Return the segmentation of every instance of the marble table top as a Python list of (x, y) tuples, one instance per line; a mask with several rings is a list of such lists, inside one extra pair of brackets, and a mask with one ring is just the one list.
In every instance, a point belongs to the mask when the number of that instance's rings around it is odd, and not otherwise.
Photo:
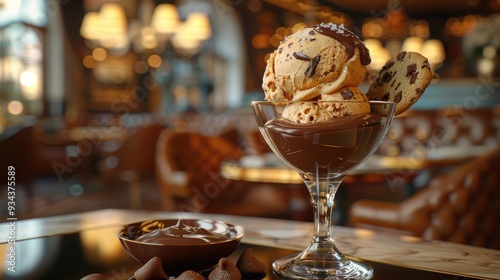
[[(336, 226), (333, 233), (337, 247), (346, 255), (353, 256), (367, 260), (424, 270), (483, 279), (500, 279), (500, 251), (489, 249), (438, 241), (428, 241), (413, 237), (384, 234), (368, 230)], [(298, 250), (304, 249), (309, 243), (313, 229), (313, 223), (307, 222), (214, 214), (162, 212), (152, 211), (107, 209), (82, 213), (42, 218), (15, 221), (16, 240), (22, 240), (40, 237), (59, 235), (100, 228), (119, 227), (125, 224), (152, 219), (204, 218), (224, 221), (241, 225), (245, 228), (245, 235), (242, 242), (247, 244)], [(10, 233), (9, 222), (0, 224), (0, 243), (7, 243)]]

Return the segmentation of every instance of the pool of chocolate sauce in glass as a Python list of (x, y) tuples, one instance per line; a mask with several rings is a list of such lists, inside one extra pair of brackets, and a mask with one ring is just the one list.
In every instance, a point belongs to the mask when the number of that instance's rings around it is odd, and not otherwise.
[(295, 123), (285, 119), (269, 120), (262, 129), (271, 141), (273, 150), (279, 155), (290, 165), (299, 171), (311, 175), (315, 174), (317, 164), (320, 176), (339, 174), (351, 169), (361, 163), (376, 147), (377, 142), (381, 140), (385, 126), (382, 122), (381, 117), (372, 113), (364, 114), (350, 115), (323, 122), (307, 124)]

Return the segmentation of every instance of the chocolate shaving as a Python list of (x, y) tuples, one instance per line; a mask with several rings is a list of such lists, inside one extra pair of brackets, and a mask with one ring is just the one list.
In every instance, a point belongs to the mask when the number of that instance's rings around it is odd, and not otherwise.
[(279, 54), (281, 54), (283, 50), (283, 49), (281, 46), (278, 50)]
[(400, 52), (397, 56), (398, 61), (399, 60), (403, 60), (406, 54), (406, 51), (402, 51), (404, 52)]
[(312, 77), (314, 74), (316, 70), (317, 66), (319, 63), (321, 56), (322, 55), (318, 55), (312, 58), (310, 63), (306, 70), (305, 75), (308, 77)]
[(311, 58), (302, 52), (298, 51), (295, 51), (293, 54), (294, 57), (298, 59), (303, 60), (310, 61), (311, 59)]
[(390, 97), (390, 93), (387, 93), (382, 97), (381, 101), (388, 101)]
[(345, 90), (340, 93), (343, 99), (345, 100), (349, 100), (353, 98), (353, 94), (351, 90), (347, 87)]

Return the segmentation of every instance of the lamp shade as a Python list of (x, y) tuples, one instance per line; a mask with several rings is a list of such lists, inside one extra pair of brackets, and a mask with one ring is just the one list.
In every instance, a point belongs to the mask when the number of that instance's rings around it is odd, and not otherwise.
[(159, 4), (155, 9), (152, 16), (151, 22), (151, 26), (159, 33), (166, 34), (170, 34), (174, 32), (178, 24), (179, 20), (179, 16), (175, 5), (169, 4)]
[(369, 66), (369, 70), (379, 71), (379, 70), (386, 62), (390, 57), (389, 51), (385, 48), (383, 46), (380, 40), (376, 39), (367, 39), (363, 42), (368, 49), (369, 50), (372, 61)]
[(206, 40), (210, 38), (212, 34), (211, 29), (210, 22), (208, 17), (205, 13), (196, 12), (189, 14), (189, 15), (187, 19), (187, 25), (189, 29), (191, 36), (194, 36), (196, 39), (201, 40)]
[(100, 38), (99, 38), (102, 45), (108, 48), (115, 48), (117, 49), (125, 47), (129, 42), (127, 31), (127, 19), (124, 10), (122, 6), (116, 3), (106, 3), (101, 7), (100, 12), (100, 18), (101, 26), (99, 34)]
[(100, 30), (101, 26), (100, 16), (98, 12), (87, 12), (84, 17), (82, 23), (80, 30), (80, 35), (84, 38), (90, 40), (95, 40), (99, 39)]
[(405, 39), (402, 46), (402, 51), (407, 51), (420, 52), (421, 49), (423, 45), (424, 41), (422, 38), (412, 36)]
[(443, 62), (445, 58), (445, 52), (444, 47), (441, 41), (437, 39), (432, 39), (425, 41), (422, 47), (421, 51), (422, 55), (423, 55), (428, 58), (430, 64), (433, 65), (437, 65)]

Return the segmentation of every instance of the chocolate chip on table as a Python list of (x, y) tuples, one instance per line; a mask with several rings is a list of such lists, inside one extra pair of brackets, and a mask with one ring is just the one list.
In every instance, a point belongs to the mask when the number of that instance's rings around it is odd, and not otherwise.
[(240, 280), (241, 278), (241, 273), (234, 263), (232, 263), (229, 259), (225, 258), (221, 258), (219, 261), (218, 265), (211, 271), (208, 277), (209, 280)]
[(200, 274), (199, 273), (192, 270), (187, 270), (182, 273), (176, 278), (174, 279), (179, 280), (205, 280), (205, 277)]
[(256, 258), (253, 252), (253, 248), (246, 248), (242, 253), (238, 259), (236, 265), (236, 266), (242, 274), (254, 274), (265, 273), (266, 269), (266, 265), (261, 261)]
[(162, 268), (162, 262), (158, 257), (154, 257), (151, 259), (145, 264), (142, 267), (135, 271), (134, 275), (135, 279), (140, 280), (159, 279), (157, 280), (164, 279), (169, 279), (169, 278), (164, 272)]

